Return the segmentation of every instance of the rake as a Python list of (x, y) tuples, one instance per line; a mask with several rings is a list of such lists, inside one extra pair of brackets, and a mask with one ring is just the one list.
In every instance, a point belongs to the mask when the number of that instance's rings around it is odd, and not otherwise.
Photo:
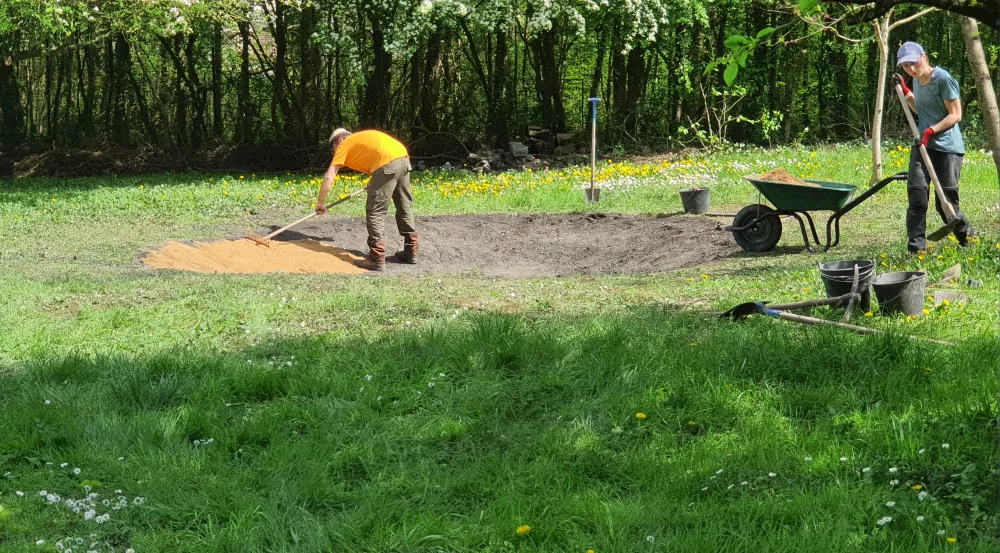
[[(245, 238), (263, 246), (270, 247), (271, 239), (290, 228), (318, 215), (318, 213), (314, 212), (267, 235), (253, 234), (246, 234)], [(328, 205), (328, 209), (341, 203), (365, 191), (367, 188), (361, 188), (338, 200)]]

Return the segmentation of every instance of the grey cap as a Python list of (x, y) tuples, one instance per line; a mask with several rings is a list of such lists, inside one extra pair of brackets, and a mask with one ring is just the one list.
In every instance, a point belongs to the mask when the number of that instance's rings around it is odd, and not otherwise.
[(919, 61), (921, 56), (925, 54), (924, 50), (918, 43), (910, 41), (902, 44), (897, 53), (897, 66), (898, 66), (904, 63), (915, 63)]

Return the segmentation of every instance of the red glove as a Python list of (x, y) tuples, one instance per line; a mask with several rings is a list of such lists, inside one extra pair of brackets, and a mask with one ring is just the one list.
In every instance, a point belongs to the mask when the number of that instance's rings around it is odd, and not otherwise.
[(935, 133), (932, 127), (928, 127), (924, 132), (922, 137), (921, 142), (925, 147), (928, 145), (928, 141)]
[(896, 81), (901, 87), (904, 97), (911, 95), (911, 90), (907, 86), (904, 79), (898, 75), (894, 75)]
[(907, 86), (904, 79), (900, 78), (899, 80), (904, 96), (905, 97), (910, 95), (911, 91)]

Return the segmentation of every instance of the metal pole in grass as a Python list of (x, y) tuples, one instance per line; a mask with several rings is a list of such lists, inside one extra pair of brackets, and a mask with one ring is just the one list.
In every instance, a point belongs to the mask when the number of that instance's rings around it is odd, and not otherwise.
[(595, 188), (596, 166), (596, 132), (597, 110), (597, 104), (601, 99), (592, 96), (589, 100), (591, 107), (591, 121), (592, 125), (591, 140), (591, 168), (590, 187), (587, 193), (587, 198), (588, 202), (599, 202), (600, 189)]

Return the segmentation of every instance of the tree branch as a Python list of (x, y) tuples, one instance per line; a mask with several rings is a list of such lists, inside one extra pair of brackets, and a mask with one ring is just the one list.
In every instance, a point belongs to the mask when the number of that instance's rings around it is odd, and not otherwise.
[(906, 24), (915, 20), (927, 14), (937, 10), (937, 8), (932, 7), (913, 15), (895, 22), (890, 25), (889, 28), (890, 31), (902, 25)]

